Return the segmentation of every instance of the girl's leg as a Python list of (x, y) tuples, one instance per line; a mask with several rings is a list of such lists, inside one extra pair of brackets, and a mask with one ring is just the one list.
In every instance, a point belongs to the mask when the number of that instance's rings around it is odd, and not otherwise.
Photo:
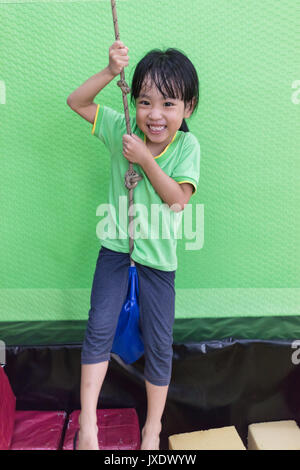
[(145, 424), (142, 431), (142, 438), (141, 449), (146, 450), (154, 449), (159, 450), (159, 435), (161, 431), (161, 420), (165, 405), (171, 376), (173, 349), (172, 350), (173, 336), (173, 328), (175, 309), (175, 291), (174, 287), (175, 275), (175, 271), (165, 272), (141, 265), (137, 263), (139, 278), (139, 287), (140, 319), (144, 345), (145, 349), (145, 367), (144, 372), (147, 396), (147, 416)]
[(96, 412), (98, 400), (101, 389), (108, 367), (108, 361), (107, 361), (96, 364), (83, 364), (81, 367), (81, 388), (80, 393), (81, 397), (81, 411), (79, 419), (80, 427), (77, 444), (77, 450), (98, 450), (98, 433)]
[(161, 420), (165, 405), (169, 386), (157, 386), (145, 380), (147, 396), (147, 416), (145, 424), (142, 430), (142, 437), (141, 450), (159, 450), (159, 444), (160, 440), (159, 437), (161, 430)]
[(80, 430), (77, 441), (77, 449), (98, 449), (96, 412), (99, 396), (107, 370), (111, 350), (119, 316), (128, 288), (128, 269), (130, 265), (129, 255), (125, 253), (120, 253), (101, 247), (96, 265), (91, 295), (91, 305), (81, 356), (81, 389), (80, 393), (81, 399)]

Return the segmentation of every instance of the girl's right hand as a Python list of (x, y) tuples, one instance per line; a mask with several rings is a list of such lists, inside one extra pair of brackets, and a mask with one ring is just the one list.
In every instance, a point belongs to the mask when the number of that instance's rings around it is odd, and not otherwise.
[(120, 41), (115, 41), (109, 49), (109, 63), (108, 67), (111, 73), (115, 76), (116, 76), (121, 73), (121, 70), (129, 64), (129, 58), (127, 54), (129, 49)]

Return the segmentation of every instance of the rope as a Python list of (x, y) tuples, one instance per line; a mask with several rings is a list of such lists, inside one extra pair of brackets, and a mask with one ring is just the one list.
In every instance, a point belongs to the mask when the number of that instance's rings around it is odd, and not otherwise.
[[(124, 182), (126, 187), (129, 191), (129, 246), (131, 266), (135, 266), (135, 264), (131, 257), (134, 245), (133, 222), (133, 217), (131, 208), (133, 205), (133, 190), (137, 185), (142, 178), (133, 168), (133, 164), (129, 161), (129, 168), (125, 175)], [(129, 112), (128, 107), (127, 94), (130, 93), (130, 89), (128, 85), (125, 80), (124, 67), (121, 71), (120, 76), (121, 79), (116, 84), (121, 88), (122, 92), (123, 101), (127, 132), (128, 135), (132, 135)], [(117, 17), (116, 4), (115, 0), (111, 0), (112, 13), (115, 33), (115, 39), (120, 40), (118, 21)]]

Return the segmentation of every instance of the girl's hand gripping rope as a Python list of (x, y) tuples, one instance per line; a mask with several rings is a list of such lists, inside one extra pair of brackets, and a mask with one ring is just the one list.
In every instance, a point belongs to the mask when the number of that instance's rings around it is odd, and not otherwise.
[(109, 63), (108, 68), (112, 74), (112, 75), (116, 76), (119, 75), (124, 67), (128, 66), (129, 62), (128, 51), (128, 47), (126, 47), (122, 41), (115, 41), (109, 49)]
[(152, 154), (145, 144), (137, 135), (133, 134), (132, 135), (124, 134), (123, 137), (123, 154), (128, 161), (132, 163), (138, 163), (142, 168), (146, 161), (153, 158)]

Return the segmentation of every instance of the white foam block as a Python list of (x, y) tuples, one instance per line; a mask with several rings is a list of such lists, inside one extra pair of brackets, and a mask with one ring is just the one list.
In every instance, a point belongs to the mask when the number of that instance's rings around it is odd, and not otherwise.
[(234, 426), (227, 427), (219, 428), (180, 434), (169, 436), (169, 449), (172, 450), (246, 450), (246, 449), (241, 439)]
[(300, 430), (296, 422), (292, 420), (269, 422), (255, 423), (248, 426), (248, 450), (300, 450)]

